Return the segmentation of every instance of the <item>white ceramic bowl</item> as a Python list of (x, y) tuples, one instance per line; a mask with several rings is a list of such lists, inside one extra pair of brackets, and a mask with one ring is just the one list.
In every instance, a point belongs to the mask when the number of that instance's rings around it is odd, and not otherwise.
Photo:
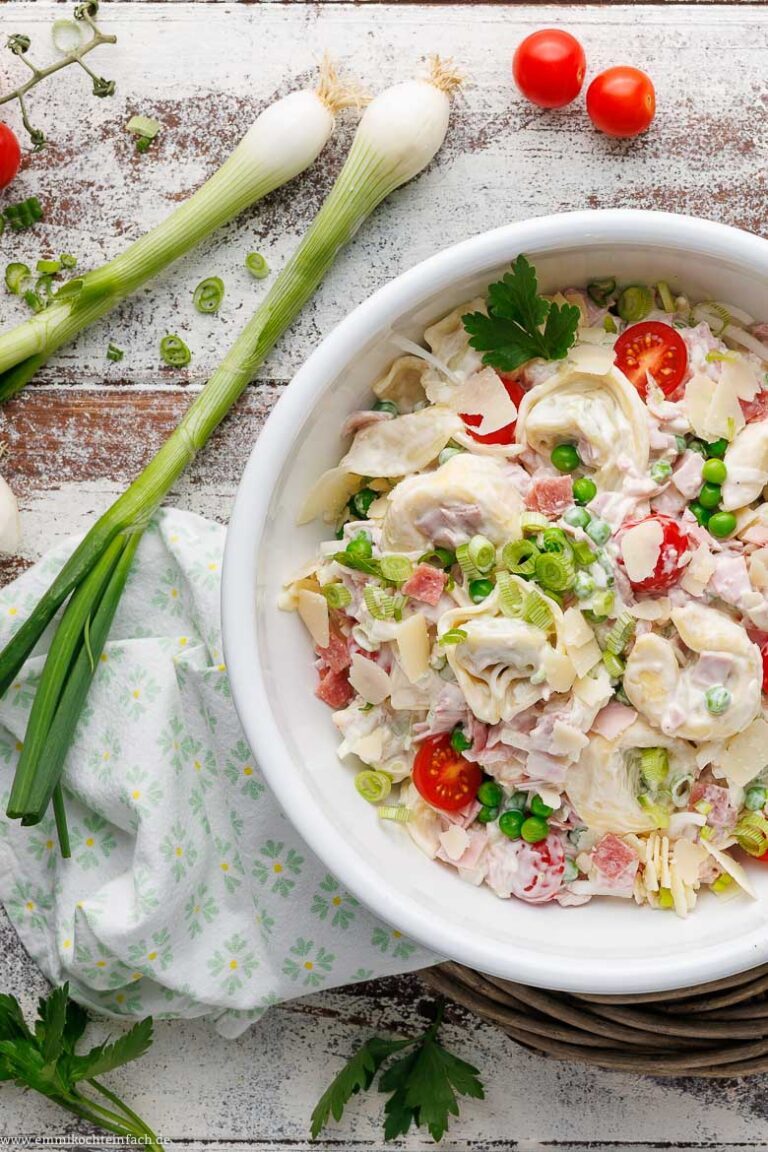
[(640, 908), (625, 900), (597, 899), (577, 910), (500, 900), (486, 887), (477, 889), (461, 881), (455, 872), (423, 857), (402, 828), (380, 820), (352, 788), (353, 767), (336, 759), (337, 736), (328, 708), (313, 696), (315, 677), (310, 646), (298, 617), (276, 608), (281, 583), (310, 558), (323, 534), (319, 524), (296, 528), (294, 518), (306, 492), (323, 470), (337, 463), (344, 448), (338, 432), (348, 412), (371, 404), (370, 384), (398, 353), (388, 336), (394, 330), (420, 342), (424, 327), (480, 292), (522, 251), (535, 263), (543, 290), (586, 282), (598, 276), (615, 275), (620, 282), (668, 280), (696, 297), (726, 299), (759, 317), (768, 318), (768, 242), (737, 230), (691, 218), (636, 210), (570, 213), (532, 220), (485, 233), (442, 252), (398, 277), (353, 311), (317, 348), (281, 398), (254, 448), (240, 486), (228, 534), (223, 583), (224, 646), (237, 709), (251, 745), (280, 804), (308, 844), (344, 885), (381, 918), (438, 954), (505, 978), (563, 990), (611, 993), (655, 991), (715, 979), (768, 961), (768, 868), (752, 868), (761, 899), (723, 902), (707, 893), (689, 920)]

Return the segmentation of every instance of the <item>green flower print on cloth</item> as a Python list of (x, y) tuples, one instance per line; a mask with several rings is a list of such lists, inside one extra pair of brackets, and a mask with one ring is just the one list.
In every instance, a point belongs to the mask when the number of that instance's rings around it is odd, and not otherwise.
[[(73, 858), (61, 864), (52, 818), (26, 830), (0, 816), (0, 900), (26, 947), (52, 982), (69, 980), (74, 996), (92, 1010), (117, 1017), (213, 1017), (223, 1035), (237, 1036), (274, 1004), (309, 992), (423, 967), (436, 959), (369, 915), (310, 852), (280, 811), (245, 740), (235, 714), (221, 646), (219, 600), (224, 528), (186, 512), (162, 511), (144, 537), (66, 766), (65, 782)], [(0, 799), (6, 802), (40, 671), (40, 657), (33, 658), (0, 704)], [(0, 645), (18, 628), (72, 547), (59, 549), (0, 593)]]

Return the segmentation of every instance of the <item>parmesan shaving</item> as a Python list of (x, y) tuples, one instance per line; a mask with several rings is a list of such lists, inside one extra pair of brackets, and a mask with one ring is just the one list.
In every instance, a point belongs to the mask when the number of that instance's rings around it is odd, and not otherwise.
[(390, 678), (387, 672), (379, 665), (355, 652), (352, 659), (349, 675), (349, 682), (358, 694), (368, 703), (375, 705), (382, 703), (391, 693), (392, 688)]
[(498, 374), (492, 368), (486, 368), (469, 377), (465, 382), (451, 389), (444, 402), (456, 413), (482, 417), (481, 422), (474, 430), (478, 434), (487, 435), (513, 423), (517, 416), (517, 408), (510, 398)]
[(361, 476), (352, 473), (346, 468), (340, 466), (330, 469), (321, 475), (308, 494), (297, 517), (297, 524), (302, 525), (322, 516), (328, 523), (338, 517), (353, 494), (359, 490), (362, 482)]
[(624, 532), (621, 538), (621, 551), (628, 577), (634, 583), (638, 583), (653, 575), (658, 563), (664, 536), (663, 526), (657, 518), (646, 520)]
[(752, 898), (757, 899), (757, 895), (743, 866), (723, 851), (715, 847), (708, 841), (701, 840), (701, 845), (705, 850), (717, 863), (722, 871), (730, 875), (743, 890)]
[(446, 855), (454, 862), (459, 860), (469, 846), (470, 840), (469, 836), (465, 829), (455, 823), (447, 830), (441, 833), (439, 837), (441, 846)]
[(383, 752), (383, 733), (381, 728), (376, 728), (371, 732), (351, 742), (348, 747), (348, 752), (356, 756), (366, 764), (375, 765), (381, 760)]
[(570, 607), (563, 614), (562, 633), (563, 641), (568, 648), (578, 648), (588, 644), (596, 639), (593, 631), (578, 608)]
[(413, 685), (428, 671), (429, 665), (430, 644), (426, 619), (421, 613), (414, 613), (398, 625), (396, 636), (400, 662), (405, 675)]
[(544, 649), (541, 660), (541, 670), (544, 674), (550, 687), (556, 692), (564, 693), (570, 690), (576, 677), (576, 670), (569, 656), (547, 645)]
[(597, 642), (594, 638), (589, 643), (576, 647), (567, 647), (567, 652), (578, 678), (584, 678), (601, 659), (601, 651)]
[(320, 593), (301, 588), (297, 595), (297, 607), (299, 615), (310, 634), (316, 647), (321, 648), (327, 648), (330, 641), (330, 625), (328, 605), (326, 598)]
[(715, 760), (723, 775), (733, 784), (743, 787), (756, 777), (768, 762), (768, 722), (759, 716), (744, 730), (727, 741)]

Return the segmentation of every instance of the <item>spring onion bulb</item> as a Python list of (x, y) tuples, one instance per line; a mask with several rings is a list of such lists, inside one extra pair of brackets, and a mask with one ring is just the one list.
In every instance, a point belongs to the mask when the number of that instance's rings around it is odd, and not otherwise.
[(54, 633), (33, 704), (7, 810), (8, 817), (32, 824), (40, 822), (57, 788), (66, 754), (125, 582), (139, 538), (168, 491), (234, 405), (274, 345), (307, 302), (338, 255), (378, 204), (392, 191), (428, 165), (442, 144), (448, 126), (450, 94), (460, 82), (450, 67), (434, 59), (430, 79), (399, 85), (382, 93), (365, 112), (339, 177), (303, 240), (174, 432), (139, 476), (88, 532), (35, 608), (0, 655), (0, 695), (4, 694), (60, 607), (69, 600)]
[(362, 102), (360, 94), (340, 81), (330, 60), (323, 60), (318, 88), (293, 92), (267, 107), (258, 117), (234, 151), (211, 178), (167, 218), (107, 264), (65, 284), (50, 307), (0, 337), (0, 402), (19, 392), (52, 353), (228, 221), (312, 165), (332, 134), (337, 111)]

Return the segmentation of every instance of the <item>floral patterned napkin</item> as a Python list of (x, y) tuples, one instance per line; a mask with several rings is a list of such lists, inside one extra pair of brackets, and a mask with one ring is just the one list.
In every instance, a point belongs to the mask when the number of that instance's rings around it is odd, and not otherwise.
[[(101, 1013), (125, 1016), (191, 1017), (212, 1014), (223, 1034), (237, 1036), (270, 1005), (311, 991), (425, 967), (436, 959), (369, 914), (306, 848), (276, 804), (241, 732), (221, 654), (219, 592), (225, 528), (188, 513), (164, 509), (145, 534), (66, 766), (65, 789), (72, 844), (72, 860), (60, 860), (52, 816), (36, 827), (22, 828), (0, 816), (0, 899), (26, 948), (53, 982), (70, 981), (73, 997)], [(43, 658), (35, 655), (0, 704), (0, 801), (4, 810)], [(0, 643), (7, 642), (72, 549), (60, 546), (0, 594)]]

